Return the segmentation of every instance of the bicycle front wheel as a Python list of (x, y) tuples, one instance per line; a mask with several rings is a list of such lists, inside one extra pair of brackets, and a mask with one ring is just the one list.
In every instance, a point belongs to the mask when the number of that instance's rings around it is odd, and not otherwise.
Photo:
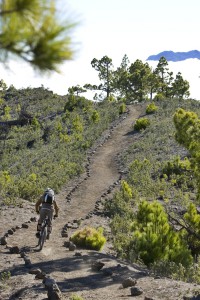
[(47, 227), (45, 226), (41, 232), (40, 238), (39, 241), (39, 247), (41, 251), (44, 245), (45, 240), (46, 242), (47, 231)]

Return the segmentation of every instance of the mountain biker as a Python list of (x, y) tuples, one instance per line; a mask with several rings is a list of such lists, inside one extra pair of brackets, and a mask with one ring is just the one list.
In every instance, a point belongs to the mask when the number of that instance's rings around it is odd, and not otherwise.
[(37, 226), (37, 230), (36, 237), (40, 237), (41, 225), (46, 216), (50, 217), (49, 218), (49, 220), (47, 230), (47, 237), (46, 237), (48, 240), (52, 230), (52, 223), (53, 213), (55, 209), (55, 213), (54, 217), (58, 217), (58, 214), (59, 208), (57, 204), (55, 199), (55, 195), (54, 191), (50, 188), (47, 188), (43, 194), (40, 198), (36, 203), (35, 208), (36, 212), (40, 215)]

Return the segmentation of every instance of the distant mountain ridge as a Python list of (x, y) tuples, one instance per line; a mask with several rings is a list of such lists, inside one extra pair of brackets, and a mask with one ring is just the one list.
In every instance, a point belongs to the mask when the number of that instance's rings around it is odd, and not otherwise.
[(182, 61), (188, 59), (195, 58), (200, 60), (200, 51), (196, 50), (190, 50), (192, 51), (184, 52), (180, 52), (166, 51), (160, 52), (160, 53), (156, 55), (152, 55), (147, 58), (147, 60), (159, 61), (159, 59), (164, 56), (167, 61), (171, 61), (175, 62)]

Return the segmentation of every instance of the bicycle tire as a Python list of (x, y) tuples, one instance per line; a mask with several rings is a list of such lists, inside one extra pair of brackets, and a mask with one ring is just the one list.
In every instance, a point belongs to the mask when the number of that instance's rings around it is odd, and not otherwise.
[(41, 232), (41, 234), (39, 240), (39, 246), (40, 250), (42, 250), (44, 245), (45, 240), (46, 242), (47, 231), (47, 227), (45, 226)]

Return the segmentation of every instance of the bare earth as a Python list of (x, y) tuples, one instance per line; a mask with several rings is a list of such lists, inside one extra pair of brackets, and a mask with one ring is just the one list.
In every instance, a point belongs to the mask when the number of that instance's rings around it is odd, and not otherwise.
[[(41, 279), (36, 279), (30, 270), (38, 268), (55, 280), (62, 293), (64, 299), (68, 299), (71, 295), (75, 294), (87, 299), (95, 300), (128, 299), (132, 298), (130, 288), (122, 288), (122, 283), (124, 279), (131, 277), (137, 280), (136, 287), (142, 289), (144, 293), (134, 298), (139, 299), (150, 299), (193, 299), (184, 297), (200, 293), (200, 289), (197, 285), (175, 281), (165, 278), (155, 278), (148, 276), (148, 272), (140, 266), (121, 261), (115, 256), (109, 239), (101, 252), (78, 249), (71, 251), (65, 246), (65, 242), (69, 240), (70, 235), (77, 229), (88, 225), (96, 227), (101, 226), (105, 228), (105, 234), (109, 235), (109, 219), (100, 214), (101, 210), (101, 200), (108, 199), (119, 186), (120, 181), (123, 177), (118, 160), (120, 153), (127, 149), (128, 145), (133, 143), (136, 135), (131, 134), (134, 121), (144, 112), (144, 107), (137, 105), (129, 107), (129, 113), (110, 129), (105, 134), (88, 156), (88, 163), (85, 174), (68, 184), (56, 197), (60, 210), (59, 218), (54, 221), (51, 238), (46, 242), (42, 251), (38, 251), (37, 245), (35, 217), (34, 203), (29, 203), (22, 201), (21, 207), (2, 208), (0, 215), (0, 238), (11, 228), (15, 230), (14, 234), (9, 234), (7, 239), (8, 245), (0, 245), (0, 273), (11, 271), (11, 278), (0, 282), (0, 300), (10, 300), (14, 299), (29, 300), (42, 300), (48, 299), (46, 290)], [(99, 271), (92, 271), (91, 264), (96, 261), (101, 261), (106, 265)], [(18, 246), (21, 251), (17, 254), (11, 254), (10, 247)], [(63, 231), (67, 228), (68, 237), (63, 237)], [(26, 224), (29, 228), (22, 228), (22, 224)], [(26, 260), (22, 257), (21, 253), (25, 253)]]

